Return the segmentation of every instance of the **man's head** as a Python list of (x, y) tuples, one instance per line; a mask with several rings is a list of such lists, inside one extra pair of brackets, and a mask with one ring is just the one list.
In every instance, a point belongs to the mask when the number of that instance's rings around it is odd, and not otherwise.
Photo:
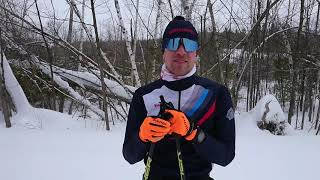
[(192, 24), (188, 21), (186, 21), (182, 16), (177, 16), (168, 24), (164, 32), (163, 37), (162, 47), (163, 51), (163, 59), (167, 69), (173, 74), (179, 76), (185, 75), (191, 71), (194, 66), (196, 62), (197, 51), (199, 47), (198, 39), (198, 35), (196, 30)]

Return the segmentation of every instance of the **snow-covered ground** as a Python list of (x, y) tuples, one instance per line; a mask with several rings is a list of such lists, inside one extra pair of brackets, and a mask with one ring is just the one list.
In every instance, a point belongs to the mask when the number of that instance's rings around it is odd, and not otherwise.
[[(29, 113), (15, 115), (12, 119), (14, 128), (6, 129), (0, 115), (0, 180), (130, 180), (140, 180), (144, 169), (143, 163), (131, 165), (125, 161), (122, 155), (122, 146), (125, 128), (125, 123), (119, 122), (111, 126), (111, 132), (106, 132), (101, 122), (94, 120), (86, 120), (47, 110), (33, 108)], [(302, 180), (315, 180), (319, 178), (317, 172), (320, 159), (320, 138), (309, 133), (299, 133), (294, 131), (286, 136), (275, 136), (265, 131), (259, 130), (256, 126), (256, 118), (263, 114), (262, 107), (271, 100), (270, 106), (271, 111), (267, 119), (284, 118), (282, 112), (278, 107), (276, 100), (271, 95), (261, 100), (253, 110), (247, 113), (243, 112), (236, 112), (237, 139), (236, 144), (236, 156), (233, 162), (227, 167), (214, 166), (211, 176), (218, 180)]]

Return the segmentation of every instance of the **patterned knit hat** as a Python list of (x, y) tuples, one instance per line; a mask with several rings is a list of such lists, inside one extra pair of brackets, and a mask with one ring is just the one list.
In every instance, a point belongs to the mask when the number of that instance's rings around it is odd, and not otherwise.
[(166, 44), (168, 39), (180, 37), (183, 38), (187, 38), (195, 41), (199, 43), (198, 40), (198, 34), (196, 30), (192, 24), (188, 21), (186, 21), (184, 17), (180, 16), (176, 16), (167, 26), (164, 32), (163, 37), (162, 46), (162, 50), (164, 50)]

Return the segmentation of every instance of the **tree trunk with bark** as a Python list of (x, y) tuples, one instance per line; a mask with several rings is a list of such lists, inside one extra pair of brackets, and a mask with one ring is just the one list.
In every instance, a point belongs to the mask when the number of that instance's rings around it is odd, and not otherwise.
[(3, 63), (3, 53), (2, 46), (3, 48), (2, 40), (1, 35), (2, 37), (2, 31), (0, 27), (0, 43), (1, 41), (0, 48), (0, 85), (0, 111), (1, 113), (2, 111), (5, 122), (7, 128), (9, 128), (13, 125), (11, 125), (10, 116), (11, 113), (10, 112), (9, 104), (7, 100), (8, 98), (6, 91), (5, 84), (4, 68)]
[(300, 55), (299, 54), (300, 48), (299, 43), (300, 45), (300, 37), (301, 35), (304, 18), (304, 0), (301, 0), (300, 15), (299, 30), (298, 28), (297, 36), (296, 47), (293, 55), (294, 59), (294, 61), (289, 64), (290, 68), (293, 72), (291, 78), (291, 83), (290, 81), (291, 86), (290, 95), (290, 103), (288, 117), (288, 123), (291, 123), (291, 119), (294, 113), (295, 104), (296, 94), (295, 82), (297, 78), (296, 77), (295, 68), (295, 64), (294, 62), (298, 61)]
[(98, 33), (98, 29), (96, 19), (95, 9), (94, 4), (94, 0), (91, 0), (91, 8), (93, 20), (93, 24), (95, 33), (97, 49), (98, 57), (98, 62), (100, 65), (100, 77), (102, 89), (103, 104), (103, 108), (104, 114), (105, 115), (104, 119), (106, 122), (106, 130), (110, 130), (110, 128), (108, 116), (107, 104), (106, 89), (106, 85), (104, 81), (104, 73), (102, 60), (103, 58), (101, 52), (101, 47)]
[(222, 63), (220, 62), (219, 49), (217, 43), (217, 35), (216, 24), (214, 15), (213, 10), (213, 5), (210, 0), (207, 1), (207, 6), (209, 10), (211, 20), (212, 30), (212, 48), (214, 52), (214, 58), (217, 63), (218, 63), (219, 75), (219, 82), (223, 84), (225, 83), (223, 72)]
[[(51, 47), (50, 47), (44, 34), (44, 30), (42, 22), (37, 0), (35, 0), (35, 2), (38, 18), (40, 24), (41, 30), (41, 34), (46, 47), (48, 57), (50, 66), (51, 77), (51, 82), (52, 86), (54, 86), (53, 73), (52, 67), (53, 65), (53, 53)], [(50, 102), (51, 108), (52, 110), (56, 110), (56, 95), (54, 91), (54, 90), (50, 93), (52, 93), (51, 100), (51, 104)]]
[(141, 83), (137, 67), (135, 60), (135, 56), (134, 51), (132, 51), (131, 45), (129, 40), (128, 33), (124, 25), (118, 0), (114, 0), (116, 11), (118, 16), (119, 24), (120, 25), (122, 34), (125, 39), (126, 46), (129, 57), (131, 64), (132, 72), (134, 77), (135, 83), (136, 86), (139, 87), (141, 86)]

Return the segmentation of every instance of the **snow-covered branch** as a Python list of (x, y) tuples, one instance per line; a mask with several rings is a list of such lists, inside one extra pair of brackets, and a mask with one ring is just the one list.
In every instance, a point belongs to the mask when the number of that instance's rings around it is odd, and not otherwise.
[[(85, 88), (89, 88), (101, 91), (101, 82), (99, 78), (98, 79), (99, 75), (88, 72), (84, 72), (68, 70), (60, 67), (54, 66), (53, 65), (53, 70), (54, 74), (59, 76), (63, 79), (70, 81), (77, 84), (80, 87)], [(123, 101), (127, 103), (130, 103), (132, 97), (127, 95), (125, 88), (122, 87), (118, 82), (111, 80), (105, 78), (104, 81), (107, 87), (107, 91), (108, 95), (112, 97)], [(33, 55), (32, 54), (33, 61), (38, 67), (42, 67), (40, 69), (45, 73), (47, 72), (43, 70), (48, 69), (48, 64), (44, 62), (38, 61), (40, 60)], [(134, 92), (136, 89), (135, 87), (129, 86), (126, 85), (126, 89), (127, 88)], [(94, 72), (97, 73), (99, 72)]]

